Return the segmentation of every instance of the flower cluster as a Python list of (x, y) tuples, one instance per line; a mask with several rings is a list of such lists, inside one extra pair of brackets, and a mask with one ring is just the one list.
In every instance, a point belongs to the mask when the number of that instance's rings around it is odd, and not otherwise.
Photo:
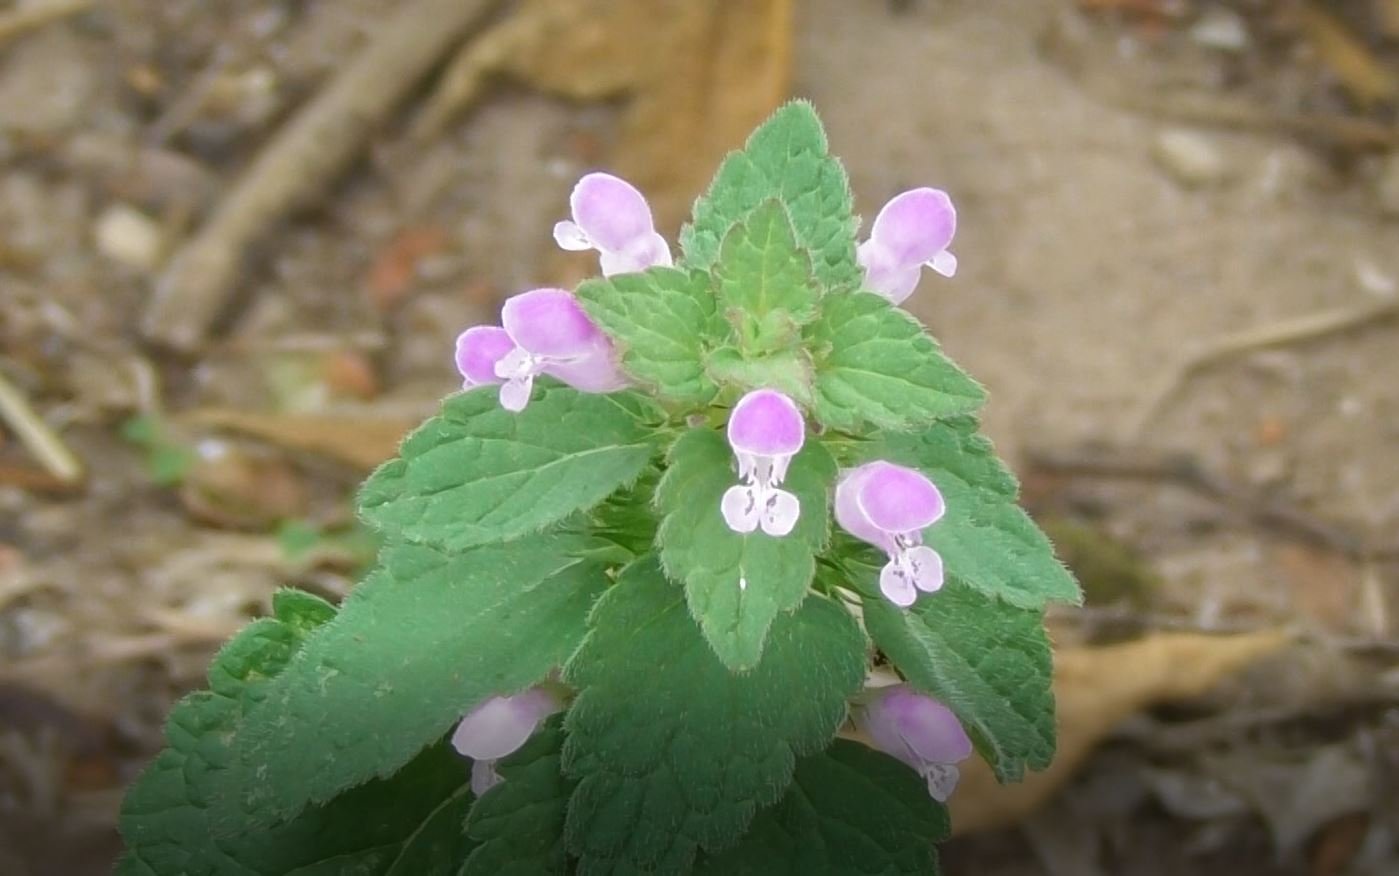
[[(501, 407), (514, 412), (522, 411), (530, 400), (534, 379), (545, 373), (583, 392), (608, 393), (625, 387), (628, 382), (616, 363), (616, 353), (610, 340), (588, 317), (571, 293), (564, 289), (540, 288), (514, 295), (502, 307), (501, 326), (478, 326), (467, 329), (456, 340), (456, 362), (465, 388), (499, 383)], [(553, 233), (561, 248), (572, 250), (598, 249), (603, 273), (609, 275), (673, 264), (665, 239), (656, 233), (650, 208), (642, 195), (626, 181), (607, 174), (593, 173), (582, 178), (571, 194), (572, 219), (558, 222)]]
[[(542, 288), (521, 293), (504, 302), (500, 326), (473, 326), (458, 337), (456, 360), (465, 388), (498, 383), (501, 407), (517, 413), (527, 407), (535, 378), (545, 373), (583, 392), (607, 393), (629, 385), (611, 341), (566, 289)], [(899, 607), (913, 606), (919, 593), (935, 593), (944, 583), (940, 554), (923, 543), (924, 532), (945, 514), (943, 495), (928, 477), (912, 469), (879, 459), (842, 472), (835, 489), (834, 517), (842, 529), (888, 554), (878, 582), (884, 596)], [(799, 497), (782, 486), (806, 439), (806, 422), (796, 401), (774, 388), (757, 388), (742, 396), (729, 411), (726, 436), (735, 459), (737, 483), (725, 491), (717, 511), (731, 532), (781, 538), (791, 535), (803, 511)], [(956, 213), (946, 192), (921, 187), (896, 196), (876, 215), (869, 238), (856, 249), (867, 289), (899, 305), (912, 293), (925, 266), (946, 277), (954, 275), (958, 260), (947, 250), (955, 231)], [(649, 204), (636, 188), (615, 176), (595, 172), (581, 178), (570, 196), (572, 218), (555, 224), (554, 239), (565, 250), (597, 250), (604, 276), (673, 265), (671, 250), (656, 230)], [(916, 768), (936, 800), (946, 800), (958, 780), (956, 764), (971, 753), (971, 743), (950, 709), (901, 683), (874, 689), (854, 710), (853, 718), (872, 744)], [(473, 788), (478, 794), (498, 782), (494, 762), (519, 748), (545, 718), (563, 707), (551, 691), (535, 688), (516, 695), (495, 697), (478, 706), (458, 725), (452, 741), (458, 751), (474, 759)]]

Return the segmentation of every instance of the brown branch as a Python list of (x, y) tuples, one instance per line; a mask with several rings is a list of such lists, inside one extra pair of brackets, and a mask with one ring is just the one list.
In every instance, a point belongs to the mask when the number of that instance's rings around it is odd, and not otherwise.
[(315, 199), (359, 154), (371, 134), (411, 90), (493, 5), (493, 0), (420, 0), (402, 5), (381, 27), (369, 45), (275, 135), (215, 210), (208, 222), (175, 256), (157, 282), (143, 322), (143, 332), (154, 341), (182, 351), (192, 351), (229, 303), (246, 250), (290, 211)]
[(1359, 562), (1399, 559), (1399, 549), (1391, 545), (1380, 546), (1338, 522), (1326, 520), (1288, 501), (1261, 495), (1222, 476), (1207, 471), (1188, 455), (1160, 453), (1142, 449), (1105, 447), (1073, 451), (1031, 449), (1026, 452), (1026, 464), (1045, 473), (1102, 478), (1167, 482), (1191, 490), (1239, 513), (1255, 524), (1334, 551)]

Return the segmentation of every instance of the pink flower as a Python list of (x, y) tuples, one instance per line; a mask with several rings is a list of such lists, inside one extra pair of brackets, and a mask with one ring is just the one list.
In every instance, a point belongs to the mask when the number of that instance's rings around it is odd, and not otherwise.
[(867, 287), (897, 304), (907, 299), (917, 285), (924, 264), (945, 277), (953, 277), (957, 267), (957, 259), (948, 249), (956, 229), (956, 212), (948, 195), (939, 189), (919, 188), (897, 195), (882, 208), (872, 225), (870, 238), (858, 247), (857, 259), (864, 268)]
[(880, 586), (882, 593), (896, 605), (907, 607), (914, 603), (918, 591), (935, 592), (943, 585), (943, 565), (939, 553), (922, 544), (922, 532), (945, 514), (945, 504), (936, 486), (920, 472), (884, 461), (875, 461), (847, 471), (837, 484), (835, 498), (835, 516), (838, 523), (851, 534), (884, 550), (891, 558), (881, 571)]
[(672, 256), (664, 239), (655, 231), (653, 216), (644, 196), (630, 183), (606, 173), (589, 173), (578, 182), (570, 197), (572, 220), (559, 221), (554, 228), (554, 238), (562, 249), (577, 251), (595, 249), (600, 252), (601, 269), (605, 276), (645, 270), (653, 266), (672, 266)]
[(502, 780), (495, 770), (495, 762), (521, 748), (544, 719), (561, 710), (564, 706), (552, 693), (540, 686), (512, 696), (495, 696), (484, 701), (462, 719), (453, 734), (451, 742), (457, 752), (473, 760), (471, 787), (477, 797)]
[(623, 388), (628, 383), (618, 367), (612, 343), (586, 315), (571, 293), (563, 289), (541, 288), (516, 295), (506, 301), (502, 311), (503, 327), (481, 326), (468, 329), (457, 338), (456, 362), (466, 388), (489, 383), (501, 383), (500, 396), (501, 406), (516, 413), (527, 406), (535, 377), (546, 373), (584, 392), (604, 393)]
[(786, 475), (791, 460), (804, 444), (805, 426), (801, 413), (794, 402), (784, 394), (771, 389), (760, 389), (747, 393), (734, 407), (729, 420), (727, 432), (728, 441), (736, 456), (740, 483), (728, 489), (721, 500), (721, 512), (730, 530), (748, 534), (759, 528), (769, 536), (780, 537), (792, 532), (800, 512), (800, 503), (795, 495), (779, 488)]
[(926, 782), (930, 796), (945, 803), (954, 791), (960, 775), (956, 764), (970, 756), (973, 750), (971, 741), (954, 713), (936, 699), (917, 692), (907, 685), (899, 684), (875, 689), (864, 703), (857, 704), (851, 713), (856, 726), (868, 736), (875, 747), (913, 767)]

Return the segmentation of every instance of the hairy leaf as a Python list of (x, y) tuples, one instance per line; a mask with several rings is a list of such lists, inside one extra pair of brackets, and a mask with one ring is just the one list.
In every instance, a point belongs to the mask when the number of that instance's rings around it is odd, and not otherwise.
[(946, 515), (926, 531), (924, 540), (941, 554), (947, 571), (975, 589), (1022, 608), (1039, 608), (1049, 601), (1078, 603), (1082, 596), (1072, 576), (1054, 554), (1051, 543), (1016, 503), (1017, 486), (1013, 477), (998, 460), (990, 443), (978, 433), (975, 419), (960, 417), (936, 424), (917, 433), (889, 433), (864, 448), (864, 458), (881, 458), (922, 470), (937, 486), (946, 500)]
[(938, 593), (922, 597), (907, 611), (879, 598), (866, 600), (864, 616), (867, 629), (877, 645), (912, 684), (946, 703), (958, 716), (980, 750), (1002, 781), (1020, 781), (1025, 768), (1042, 769), (1049, 765), (1055, 750), (1055, 718), (1050, 647), (1040, 611), (1014, 608), (968, 587), (953, 577)]
[(770, 625), (779, 614), (795, 609), (806, 596), (815, 568), (815, 556), (824, 548), (829, 532), (828, 491), (835, 476), (835, 464), (820, 443), (811, 440), (794, 459), (782, 488), (794, 493), (801, 503), (801, 515), (793, 532), (777, 539), (760, 531), (743, 535), (728, 528), (719, 508), (725, 490), (737, 483), (732, 451), (719, 433), (698, 428), (680, 437), (670, 452), (668, 469), (658, 490), (657, 503), (664, 518), (657, 538), (662, 563), (672, 579), (683, 583), (689, 607), (718, 657), (733, 671), (757, 666)]
[(404, 441), (398, 457), (379, 468), (363, 486), (358, 500), (363, 518), (392, 538), (457, 550), (513, 539), (541, 529), (595, 503), (636, 478), (652, 454), (651, 437), (640, 416), (644, 402), (631, 394), (595, 395), (554, 384), (536, 390), (536, 397), (524, 411), (515, 414), (499, 407), (494, 387), (481, 387), (447, 399), (440, 415), (429, 420)]
[(453, 555), (423, 546), (390, 546), (381, 555), (381, 567), (350, 594), (337, 618), (311, 637), (283, 672), (263, 690), (237, 730), (236, 757), (227, 774), (221, 822), (281, 819), (365, 780), (392, 773), (486, 697), (523, 690), (563, 663), (583, 637), (586, 615), (607, 581), (603, 565), (577, 557), (592, 545), (580, 537), (549, 534)]
[(663, 576), (655, 558), (645, 558), (627, 569), (594, 609), (589, 636), (565, 669), (565, 679), (580, 691), (566, 719), (565, 771), (580, 781), (569, 806), (566, 833), (570, 850), (580, 857), (579, 874), (685, 871), (699, 849), (714, 853), (736, 842), (758, 808), (777, 801), (790, 780), (797, 757), (819, 751), (829, 742), (845, 715), (847, 698), (860, 688), (864, 675), (865, 639), (846, 610), (821, 596), (810, 596), (796, 612), (775, 619), (761, 664), (747, 673), (733, 674), (717, 659), (686, 610), (681, 592)]
[(469, 763), (442, 745), (432, 747), (391, 778), (372, 781), (278, 826), (237, 824), (216, 839), (209, 808), (219, 792), (219, 777), (231, 754), (228, 743), (243, 713), (282, 670), (308, 635), (335, 615), (332, 606), (309, 594), (284, 590), (274, 599), (274, 616), (251, 623), (224, 647), (209, 669), (210, 689), (187, 696), (173, 709), (167, 727), (167, 746), (131, 788), (122, 806), (121, 829), (128, 848), (116, 871), (124, 876), (264, 876), (356, 873), (385, 876), (443, 872), (465, 858), (470, 846), (461, 825), (472, 799), (469, 789)]
[(937, 876), (937, 856), (933, 843), (945, 839), (949, 831), (946, 810), (928, 796), (925, 783), (901, 762), (854, 742), (838, 739), (826, 752), (799, 760), (792, 785), (778, 804), (759, 813), (739, 845), (720, 855), (700, 862), (695, 876), (900, 876)]
[(718, 389), (705, 371), (706, 352), (729, 337), (729, 328), (718, 316), (710, 277), (702, 272), (655, 267), (645, 272), (616, 275), (610, 278), (589, 280), (578, 287), (577, 296), (587, 313), (611, 336), (620, 350), (623, 369), (636, 380), (654, 388), (659, 397), (681, 404), (702, 405), (710, 401)]
[(867, 425), (892, 429), (905, 429), (926, 425), (940, 418), (973, 412), (983, 404), (986, 395), (979, 385), (942, 354), (938, 345), (911, 316), (873, 293), (860, 292), (826, 298), (820, 318), (807, 331), (816, 358), (814, 414), (823, 424), (838, 429), (855, 430)]
[(504, 780), (482, 796), (472, 809), (466, 825), (468, 834), (479, 843), (460, 871), (459, 876), (547, 876), (567, 873), (568, 859), (563, 839), (567, 802), (575, 784), (561, 773), (561, 752), (564, 738), (560, 717), (555, 717), (537, 732), (521, 749), (498, 763), (497, 770)]
[(786, 350), (798, 338), (799, 328), (815, 317), (820, 291), (811, 275), (809, 259), (798, 248), (787, 212), (780, 202), (774, 200), (763, 203), (724, 238), (719, 260), (715, 266), (718, 300), (725, 316), (737, 330), (740, 347), (750, 354)]
[(687, 265), (708, 270), (720, 259), (721, 243), (735, 225), (743, 221), (766, 201), (779, 200), (789, 212), (797, 244), (811, 255), (814, 276), (829, 290), (856, 288), (863, 276), (855, 258), (855, 220), (847, 177), (841, 163), (829, 156), (825, 133), (811, 104), (796, 100), (784, 106), (752, 134), (743, 150), (730, 153), (721, 165), (707, 193), (695, 205), (693, 222), (682, 229), (680, 240)]
[(809, 356), (800, 348), (749, 358), (733, 347), (722, 347), (714, 350), (708, 355), (706, 365), (708, 372), (716, 382), (732, 386), (742, 392), (760, 388), (771, 388), (785, 393), (800, 405), (809, 407), (813, 398), (813, 370)]

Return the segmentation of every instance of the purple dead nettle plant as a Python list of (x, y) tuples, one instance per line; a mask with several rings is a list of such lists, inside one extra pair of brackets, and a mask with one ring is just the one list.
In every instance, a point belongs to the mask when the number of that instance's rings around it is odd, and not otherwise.
[[(585, 392), (609, 392), (627, 385), (610, 339), (588, 318), (569, 291), (544, 287), (514, 296), (502, 307), (502, 327), (473, 326), (458, 337), (456, 361), (466, 387), (501, 382), (501, 407), (517, 413), (527, 405), (535, 376), (546, 373)], [(946, 507), (934, 483), (915, 470), (877, 460), (844, 473), (835, 490), (835, 518), (843, 528), (889, 554), (878, 583), (885, 597), (902, 608), (914, 604), (918, 592), (934, 593), (944, 584), (941, 556), (922, 543), (922, 531), (942, 517)], [(731, 410), (726, 430), (740, 482), (724, 492), (719, 511), (731, 531), (785, 537), (794, 529), (801, 511), (798, 496), (781, 488), (792, 460), (804, 445), (806, 426), (800, 407), (784, 393), (763, 387), (746, 393)], [(955, 231), (955, 210), (944, 191), (922, 187), (896, 196), (881, 210), (858, 254), (868, 287), (899, 304), (911, 294), (925, 265), (950, 278), (958, 262), (947, 249)], [(566, 250), (598, 250), (604, 276), (672, 265), (669, 247), (657, 232), (645, 197), (628, 182), (603, 172), (582, 177), (570, 197), (573, 219), (556, 223), (553, 235)], [(957, 753), (965, 734), (948, 708), (902, 685), (876, 692), (853, 713), (877, 746), (919, 770), (936, 799), (945, 800), (956, 783), (955, 759), (928, 759)], [(493, 763), (522, 746), (543, 719), (563, 707), (550, 692), (539, 687), (511, 697), (494, 697), (462, 719), (452, 739), (458, 752), (474, 758), (473, 787), (487, 788), (500, 780)]]
[(934, 873), (961, 762), (976, 750), (1002, 782), (1051, 764), (1055, 726), (1045, 605), (1079, 600), (1078, 586), (1015, 500), (1016, 484), (978, 428), (984, 392), (902, 306), (929, 269), (951, 278), (957, 213), (945, 191), (920, 187), (892, 197), (861, 236), (847, 177), (809, 103), (787, 104), (723, 163), (671, 249), (637, 187), (605, 172), (582, 176), (553, 235), (564, 250), (596, 252), (602, 272), (573, 289), (535, 288), (505, 300), (498, 325), (469, 327), (455, 343), (462, 386), (357, 492), (356, 511), (383, 543), (373, 570), (339, 606), (290, 588), (214, 660), (210, 691), (183, 700), (169, 720), (166, 749), (128, 795), (121, 828), (129, 850), (121, 876), (303, 872), (499, 874), (788, 872), (799, 858), (805, 871)]

